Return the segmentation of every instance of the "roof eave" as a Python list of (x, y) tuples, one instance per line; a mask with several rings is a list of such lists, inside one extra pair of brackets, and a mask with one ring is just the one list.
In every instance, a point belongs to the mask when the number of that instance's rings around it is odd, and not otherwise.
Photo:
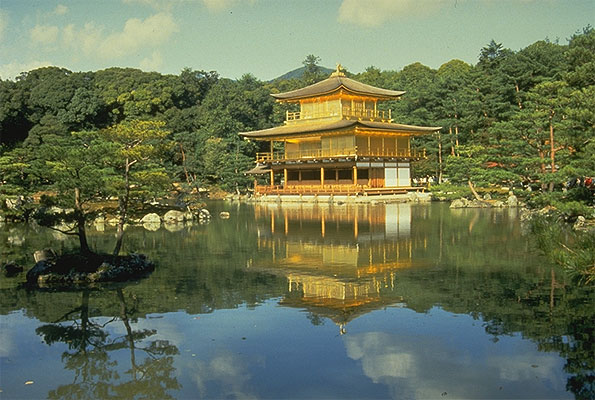
[(277, 94), (270, 94), (279, 102), (294, 102), (305, 99), (319, 97), (329, 95), (339, 91), (343, 89), (344, 90), (359, 96), (373, 97), (380, 100), (395, 100), (399, 98), (407, 92), (405, 91), (393, 91), (397, 94), (392, 95), (386, 94), (375, 94), (357, 91), (348, 88), (341, 84), (340, 86), (331, 90), (327, 91), (319, 92), (314, 94), (310, 94), (293, 96), (284, 96), (287, 94), (292, 92), (281, 93)]

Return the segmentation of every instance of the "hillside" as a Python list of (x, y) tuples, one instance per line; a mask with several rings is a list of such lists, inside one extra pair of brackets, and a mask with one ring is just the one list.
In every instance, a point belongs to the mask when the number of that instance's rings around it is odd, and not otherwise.
[[(295, 69), (284, 74), (278, 77), (271, 80), (270, 82), (272, 82), (282, 80), (298, 79), (302, 77), (306, 67), (302, 65), (302, 67)], [(334, 70), (334, 69), (327, 68), (322, 66), (317, 67), (326, 75), (330, 75)]]

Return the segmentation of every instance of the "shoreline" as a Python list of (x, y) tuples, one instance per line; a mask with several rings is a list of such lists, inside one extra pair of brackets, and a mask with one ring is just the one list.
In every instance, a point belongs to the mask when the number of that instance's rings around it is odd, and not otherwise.
[(429, 203), (433, 200), (430, 192), (410, 192), (405, 194), (393, 194), (364, 196), (360, 195), (320, 195), (316, 194), (300, 195), (265, 195), (254, 197), (247, 197), (233, 196), (227, 200), (233, 200), (257, 203), (321, 203), (344, 204), (363, 204), (386, 203)]

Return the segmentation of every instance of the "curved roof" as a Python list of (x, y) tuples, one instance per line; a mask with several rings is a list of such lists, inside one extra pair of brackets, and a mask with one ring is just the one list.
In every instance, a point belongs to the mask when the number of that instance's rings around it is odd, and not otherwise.
[(353, 93), (363, 95), (368, 95), (374, 97), (388, 99), (395, 99), (406, 93), (403, 91), (396, 91), (384, 89), (361, 83), (346, 77), (342, 74), (333, 73), (329, 78), (309, 86), (299, 89), (287, 92), (276, 94), (270, 94), (278, 100), (294, 100), (323, 95), (332, 93), (342, 88)]
[(386, 123), (343, 119), (338, 121), (302, 124), (292, 124), (275, 127), (267, 129), (248, 132), (240, 132), (239, 134), (247, 138), (259, 139), (263, 139), (312, 133), (317, 132), (324, 132), (354, 127), (358, 126), (370, 129), (395, 133), (407, 133), (412, 135), (416, 135), (431, 133), (441, 129), (441, 127), (428, 127), (408, 125), (392, 123)]

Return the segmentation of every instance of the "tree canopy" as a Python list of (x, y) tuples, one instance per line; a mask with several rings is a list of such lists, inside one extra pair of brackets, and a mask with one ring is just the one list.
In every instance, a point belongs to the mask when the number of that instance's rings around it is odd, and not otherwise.
[[(414, 165), (413, 177), (434, 177), (435, 181), (467, 185), (469, 179), (460, 173), (469, 162), (480, 175), (471, 177), (473, 184), (537, 189), (563, 197), (562, 188), (571, 179), (592, 175), (594, 169), (595, 91), (595, 29), (588, 27), (574, 34), (565, 45), (544, 39), (517, 51), (510, 50), (494, 39), (478, 51), (478, 62), (474, 65), (451, 59), (436, 70), (417, 62), (398, 70), (382, 70), (373, 66), (358, 74), (346, 73), (352, 78), (375, 86), (408, 92), (398, 101), (390, 101), (378, 106), (392, 109), (395, 122), (400, 123), (443, 127), (437, 134), (412, 139), (412, 146), (426, 149), (428, 158)], [(55, 67), (46, 67), (22, 73), (15, 81), (0, 81), (0, 165), (3, 175), (0, 194), (14, 194), (17, 186), (35, 187), (51, 178), (37, 174), (24, 159), (27, 151), (42, 155), (44, 146), (57, 140), (78, 140), (71, 132), (107, 132), (135, 121), (163, 121), (167, 144), (158, 164), (175, 180), (189, 188), (212, 187), (241, 192), (249, 188), (250, 180), (243, 173), (250, 168), (256, 152), (265, 150), (264, 143), (242, 141), (237, 132), (268, 128), (282, 123), (286, 111), (296, 106), (276, 103), (269, 94), (303, 87), (325, 78), (317, 55), (308, 54), (303, 61), (304, 75), (300, 78), (262, 82), (249, 73), (236, 80), (221, 78), (217, 72), (185, 68), (176, 76), (127, 68), (110, 68), (94, 72), (74, 72)]]

